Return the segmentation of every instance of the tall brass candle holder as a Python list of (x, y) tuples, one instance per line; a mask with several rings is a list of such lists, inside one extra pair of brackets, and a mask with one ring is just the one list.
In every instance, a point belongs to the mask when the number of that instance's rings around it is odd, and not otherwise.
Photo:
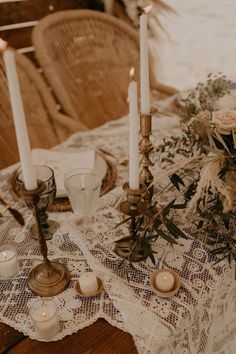
[[(140, 114), (140, 130), (141, 140), (139, 144), (139, 149), (141, 156), (141, 160), (140, 185), (141, 185), (140, 189), (134, 190), (130, 189), (127, 183), (123, 187), (127, 194), (127, 200), (120, 204), (120, 211), (129, 216), (130, 216), (129, 235), (117, 241), (116, 240), (115, 251), (117, 255), (132, 262), (137, 262), (146, 259), (149, 255), (153, 261), (153, 253), (149, 239), (145, 237), (146, 232), (149, 232), (148, 226), (156, 210), (154, 206), (152, 206), (153, 186), (152, 184), (153, 180), (153, 176), (149, 168), (153, 165), (153, 164), (150, 158), (150, 154), (153, 149), (153, 146), (150, 137), (152, 133), (152, 116), (156, 111), (156, 109), (152, 108), (150, 114)], [(141, 234), (139, 228), (141, 227), (144, 231), (146, 227), (148, 229)]]
[(21, 190), (21, 195), (23, 196), (28, 207), (33, 210), (34, 215), (36, 220), (36, 230), (37, 230), (40, 248), (43, 258), (43, 262), (32, 269), (29, 275), (27, 283), (31, 291), (35, 294), (43, 297), (47, 297), (55, 295), (60, 293), (65, 290), (68, 286), (70, 281), (70, 274), (66, 266), (61, 263), (57, 261), (50, 261), (47, 256), (48, 252), (44, 232), (41, 224), (38, 203), (39, 205), (40, 195), (45, 189), (45, 185), (42, 181), (38, 181), (38, 188), (31, 191), (27, 191), (22, 183)]
[(148, 186), (152, 183), (153, 179), (153, 176), (149, 168), (153, 165), (153, 164), (150, 158), (150, 154), (153, 149), (153, 146), (150, 140), (150, 137), (152, 133), (152, 115), (158, 111), (154, 108), (152, 108), (150, 113), (146, 114), (141, 113), (140, 116), (140, 130), (141, 140), (139, 144), (139, 149), (141, 156), (141, 162), (140, 183), (145, 184), (143, 185)]
[(143, 215), (146, 211), (146, 206), (142, 199), (145, 191), (145, 187), (141, 186), (140, 189), (134, 190), (129, 188), (128, 183), (125, 183), (123, 188), (127, 194), (127, 200), (121, 203), (119, 208), (121, 212), (131, 217), (129, 229), (129, 236), (117, 241), (115, 247), (115, 251), (117, 255), (128, 260), (132, 262), (137, 262), (142, 260), (146, 258), (143, 254), (140, 247), (139, 240), (137, 236), (136, 224), (135, 219), (138, 216)]

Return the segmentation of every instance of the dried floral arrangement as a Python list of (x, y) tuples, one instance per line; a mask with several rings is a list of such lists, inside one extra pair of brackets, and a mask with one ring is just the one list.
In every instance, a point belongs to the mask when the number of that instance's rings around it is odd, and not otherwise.
[(165, 171), (179, 191), (179, 195), (184, 211), (185, 224), (190, 225), (191, 235), (211, 246), (212, 253), (220, 256), (219, 261), (227, 258), (230, 262), (236, 259), (236, 239), (235, 235), (236, 209), (236, 110), (215, 110), (216, 104), (219, 99), (229, 93), (230, 82), (222, 74), (210, 75), (205, 83), (199, 83), (194, 91), (189, 93), (188, 97), (184, 100), (182, 128), (183, 132), (181, 136), (164, 139), (163, 143), (156, 150), (160, 155), (160, 160)]

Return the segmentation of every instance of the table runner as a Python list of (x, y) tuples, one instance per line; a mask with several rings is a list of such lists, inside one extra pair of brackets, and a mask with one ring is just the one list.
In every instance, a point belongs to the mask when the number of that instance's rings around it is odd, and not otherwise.
[[(172, 248), (163, 241), (158, 241), (155, 246), (157, 252), (156, 259), (157, 263), (155, 267), (148, 261), (134, 265), (135, 269), (130, 269), (130, 284), (126, 278), (125, 267), (118, 268), (120, 260), (113, 252), (113, 241), (123, 235), (125, 225), (115, 231), (113, 227), (122, 218), (115, 208), (120, 196), (120, 188), (108, 194), (102, 201), (98, 212), (90, 225), (76, 225), (71, 213), (51, 213), (50, 218), (57, 220), (61, 226), (48, 245), (50, 259), (59, 259), (66, 263), (72, 274), (72, 279), (69, 289), (53, 298), (57, 304), (61, 321), (61, 331), (53, 340), (57, 340), (93, 323), (99, 317), (105, 318), (111, 324), (132, 334), (139, 353), (156, 353), (160, 354), (183, 353), (219, 353), (233, 353), (234, 337), (236, 333), (236, 291), (233, 273), (225, 262), (213, 267), (212, 257), (206, 247), (194, 240), (181, 240), (181, 244)], [(21, 206), (22, 210), (27, 217), (26, 226), (21, 230), (9, 216), (0, 219), (0, 231), (1, 243), (12, 243), (18, 250), (21, 271), (18, 276), (10, 280), (0, 280), (1, 299), (0, 304), (0, 320), (36, 339), (41, 340), (37, 335), (28, 316), (28, 306), (38, 298), (27, 289), (26, 280), (30, 270), (41, 261), (38, 243), (30, 238), (29, 229), (32, 219), (28, 210)], [(127, 119), (124, 118), (89, 132), (75, 134), (58, 149), (69, 146), (100, 147), (107, 149), (119, 158), (127, 157), (128, 145), (128, 136)], [(182, 288), (172, 299), (160, 299), (150, 288), (149, 280), (151, 271), (164, 266), (176, 270), (182, 277)], [(93, 270), (103, 278), (105, 291), (91, 299), (80, 298), (72, 287), (82, 271)], [(178, 123), (175, 118), (163, 118), (154, 119), (153, 140), (156, 145), (165, 134), (179, 133)], [(2, 171), (0, 175), (1, 191), (3, 196), (7, 189), (7, 177), (15, 167), (11, 167)], [(117, 186), (121, 185), (127, 178), (127, 167), (118, 166)], [(13, 202), (8, 194), (8, 201)], [(158, 171), (157, 163), (154, 171)]]

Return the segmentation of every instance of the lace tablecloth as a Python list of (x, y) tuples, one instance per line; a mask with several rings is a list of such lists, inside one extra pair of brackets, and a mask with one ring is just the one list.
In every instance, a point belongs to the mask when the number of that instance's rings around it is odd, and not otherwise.
[[(125, 234), (125, 226), (114, 230), (114, 226), (122, 219), (115, 207), (119, 201), (121, 189), (119, 187), (102, 198), (97, 215), (90, 224), (78, 226), (71, 212), (50, 214), (50, 218), (60, 222), (60, 227), (48, 245), (50, 259), (59, 259), (67, 265), (72, 275), (72, 279), (69, 289), (54, 297), (60, 318), (60, 333), (51, 340), (58, 340), (77, 331), (82, 328), (91, 324), (99, 318), (103, 318), (113, 325), (132, 334), (139, 353), (167, 354), (234, 353), (236, 329), (236, 283), (233, 272), (227, 264), (223, 262), (213, 267), (214, 260), (204, 245), (191, 239), (181, 241), (181, 245), (177, 245), (172, 248), (163, 241), (157, 241), (155, 245), (156, 253), (156, 267), (148, 260), (129, 269), (130, 282), (127, 282), (126, 266), (119, 267), (120, 260), (113, 251), (114, 241)], [(21, 205), (15, 204), (16, 208), (21, 209), (26, 218), (26, 225), (22, 230), (8, 214), (0, 219), (0, 243), (11, 243), (17, 248), (20, 267), (19, 275), (10, 280), (0, 279), (0, 320), (34, 339), (42, 340), (35, 331), (29, 317), (29, 305), (38, 298), (27, 289), (26, 281), (30, 270), (41, 261), (38, 243), (30, 238), (29, 231), (30, 225), (33, 221), (29, 211)], [(58, 148), (73, 147), (98, 147), (108, 150), (118, 158), (127, 157), (128, 145), (128, 131), (127, 118), (112, 122), (90, 132), (76, 134)], [(182, 285), (178, 293), (171, 299), (160, 298), (150, 288), (150, 275), (153, 270), (162, 267), (169, 267), (181, 275)], [(103, 278), (105, 291), (93, 298), (82, 298), (75, 292), (74, 285), (81, 273), (92, 269)], [(178, 118), (164, 116), (153, 119), (153, 141), (156, 145), (165, 134), (179, 134)], [(7, 178), (16, 166), (2, 170), (0, 176), (1, 194), (12, 204), (14, 203), (7, 191)], [(118, 166), (117, 187), (127, 179), (127, 167)], [(158, 173), (158, 161), (156, 161), (154, 173)]]

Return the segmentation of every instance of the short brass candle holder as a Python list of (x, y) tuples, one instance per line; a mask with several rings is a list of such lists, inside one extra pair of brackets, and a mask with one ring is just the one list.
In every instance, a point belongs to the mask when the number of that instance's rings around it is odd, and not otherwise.
[(150, 142), (150, 137), (152, 133), (152, 115), (158, 111), (154, 108), (152, 108), (150, 113), (146, 114), (141, 113), (140, 116), (140, 130), (141, 140), (139, 144), (139, 149), (141, 156), (141, 163), (140, 182), (146, 186), (148, 186), (152, 183), (153, 179), (153, 176), (149, 168), (153, 165), (153, 164), (150, 158), (150, 154), (153, 149), (153, 145), (151, 141)]
[(65, 265), (57, 261), (50, 261), (47, 256), (48, 251), (44, 233), (40, 219), (38, 204), (40, 199), (40, 194), (45, 190), (45, 185), (42, 181), (38, 181), (38, 188), (31, 191), (27, 191), (22, 183), (21, 190), (21, 194), (24, 198), (27, 205), (32, 210), (35, 217), (36, 223), (36, 230), (37, 230), (40, 248), (43, 258), (43, 262), (32, 269), (29, 275), (27, 283), (31, 291), (35, 294), (44, 297), (49, 297), (60, 293), (65, 290), (68, 286), (70, 281), (70, 273)]
[(136, 228), (135, 217), (145, 214), (146, 210), (146, 205), (142, 199), (145, 192), (145, 187), (140, 185), (140, 189), (134, 190), (135, 189), (130, 189), (128, 183), (125, 183), (123, 187), (127, 194), (127, 200), (121, 203), (119, 208), (121, 212), (129, 216), (131, 216), (131, 220), (129, 230), (130, 234), (129, 240), (126, 240), (126, 238), (120, 240), (116, 242), (115, 249), (115, 253), (122, 258), (124, 258), (132, 262), (137, 262), (147, 258), (143, 256), (140, 247), (136, 234)]
[(130, 217), (137, 216), (143, 214), (146, 210), (146, 206), (142, 199), (143, 196), (145, 191), (145, 187), (141, 185), (139, 189), (131, 189), (130, 190), (128, 182), (123, 185), (123, 189), (127, 194), (127, 200), (120, 203), (120, 211), (127, 215), (132, 216)]

